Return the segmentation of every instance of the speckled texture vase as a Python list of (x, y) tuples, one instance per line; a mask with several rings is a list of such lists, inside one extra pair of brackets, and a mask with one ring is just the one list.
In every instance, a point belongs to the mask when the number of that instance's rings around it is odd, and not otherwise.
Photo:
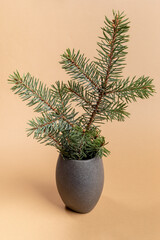
[(98, 201), (101, 195), (103, 189), (104, 179), (104, 172), (103, 163), (101, 158), (97, 157), (87, 160), (70, 160), (64, 159), (60, 154), (57, 162), (56, 173), (56, 180), (57, 188), (62, 199), (65, 205), (70, 209), (76, 212), (83, 213), (88, 213), (94, 208)]

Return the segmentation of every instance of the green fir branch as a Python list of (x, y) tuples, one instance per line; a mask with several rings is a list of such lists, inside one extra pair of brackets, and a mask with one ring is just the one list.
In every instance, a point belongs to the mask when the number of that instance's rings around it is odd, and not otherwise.
[(87, 107), (88, 109), (92, 109), (93, 108), (94, 100), (94, 96), (89, 94), (89, 92), (88, 91), (84, 89), (83, 85), (80, 84), (74, 81), (68, 81), (68, 85), (67, 87), (68, 91), (72, 93), (71, 97), (71, 101), (75, 101), (76, 102), (78, 106), (82, 106), (85, 110)]
[[(103, 91), (99, 91), (99, 96), (96, 103), (95, 108), (92, 113), (88, 122), (86, 128), (89, 129), (91, 125), (95, 122), (97, 117), (99, 119), (98, 113), (100, 112), (99, 107), (104, 98), (105, 94), (105, 90), (107, 86), (108, 82), (114, 82), (116, 77), (120, 77), (120, 74), (123, 68), (123, 65), (124, 57), (126, 54), (125, 49), (128, 47), (124, 44), (129, 41), (128, 40), (128, 35), (124, 34), (128, 31), (129, 28), (128, 23), (128, 19), (124, 19), (125, 16), (123, 14), (113, 12), (114, 18), (111, 22), (106, 16), (105, 19), (105, 26), (106, 27), (102, 28), (104, 37), (100, 43), (97, 44), (101, 47), (101, 52), (99, 49), (99, 55), (100, 57), (96, 63), (103, 78), (102, 85)], [(114, 117), (113, 115), (112, 113), (112, 117)]]
[(55, 118), (51, 119), (50, 116), (46, 115), (47, 114), (42, 114), (42, 117), (37, 117), (34, 119), (30, 120), (28, 124), (31, 127), (27, 129), (28, 134), (26, 135), (29, 136), (32, 134), (34, 134), (34, 138), (37, 138), (43, 134), (49, 135), (48, 134), (53, 131), (54, 131), (54, 129), (53, 124), (60, 120), (60, 117)]
[(104, 22), (105, 26), (102, 29), (103, 33), (103, 37), (100, 37), (101, 41), (97, 43), (99, 47), (101, 48), (97, 50), (100, 57), (95, 59), (98, 61), (94, 62), (98, 65), (98, 69), (102, 76), (103, 76), (104, 80), (103, 84), (106, 85), (107, 81), (111, 82), (116, 80), (116, 79), (121, 77), (122, 71), (125, 65), (125, 57), (127, 53), (126, 50), (128, 48), (126, 44), (127, 43), (129, 39), (129, 35), (125, 33), (127, 33), (129, 29), (129, 22), (127, 17), (126, 19), (124, 13), (117, 13), (113, 12), (114, 19), (111, 22), (106, 16)]
[(113, 96), (113, 100), (115, 96), (116, 95), (119, 99), (124, 100), (128, 103), (129, 102), (138, 100), (136, 99), (138, 98), (142, 98), (140, 99), (149, 98), (151, 95), (152, 97), (155, 90), (153, 83), (152, 85), (153, 79), (149, 78), (150, 77), (140, 76), (136, 81), (136, 77), (135, 77), (130, 81), (129, 76), (127, 79), (118, 81), (114, 84), (111, 84), (110, 89), (110, 90), (105, 93), (106, 98), (109, 96)]
[(64, 124), (64, 123), (60, 117), (58, 117), (55, 119), (51, 119), (51, 118), (48, 114), (44, 113), (46, 114), (42, 114), (42, 117), (37, 117), (34, 119), (30, 120), (28, 124), (30, 128), (27, 129), (28, 134), (26, 135), (28, 136), (33, 135), (34, 140), (35, 139), (37, 139), (38, 142), (44, 143), (47, 145), (55, 146), (59, 148), (63, 145), (61, 144), (62, 138), (62, 132), (67, 130), (68, 128), (67, 124)]
[[(34, 106), (34, 111), (37, 112), (51, 112), (55, 116), (59, 116), (72, 127), (74, 126), (72, 122), (60, 111), (59, 106), (55, 107), (57, 104), (56, 100), (58, 99), (52, 95), (49, 89), (42, 83), (37, 79), (33, 77), (28, 73), (21, 78), (17, 70), (12, 76), (11, 74), (8, 80), (9, 82), (10, 83), (15, 85), (10, 89), (20, 96), (23, 101), (29, 100), (28, 101), (27, 105), (30, 106)], [(70, 119), (72, 118), (71, 116)]]
[(73, 80), (77, 80), (82, 83), (88, 88), (86, 89), (90, 89), (98, 91), (99, 90), (101, 86), (99, 84), (99, 73), (94, 63), (92, 62), (89, 63), (89, 59), (85, 58), (83, 53), (81, 55), (79, 50), (76, 54), (74, 49), (73, 48), (72, 53), (70, 49), (67, 49), (65, 53), (60, 57), (62, 57), (62, 61), (60, 63), (62, 64), (62, 68), (66, 70)]
[(107, 121), (111, 121), (115, 120), (120, 121), (124, 121), (126, 117), (129, 117), (130, 115), (126, 110), (126, 109), (128, 106), (126, 103), (122, 102), (115, 102), (114, 104), (114, 102), (110, 104), (101, 108), (101, 111)]

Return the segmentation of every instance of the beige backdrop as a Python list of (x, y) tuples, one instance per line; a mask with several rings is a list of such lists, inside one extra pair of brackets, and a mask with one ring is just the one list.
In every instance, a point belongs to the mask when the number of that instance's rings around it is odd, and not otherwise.
[[(1, 129), (0, 146), (0, 240), (7, 240), (115, 240), (160, 240), (160, 153), (159, 149), (160, 135), (160, 110), (159, 106), (160, 94), (160, 63), (159, 59), (160, 53), (160, 20), (159, 16), (160, 4), (159, 0), (82, 0), (78, 1), (72, 0), (0, 0), (0, 125)], [(26, 137), (27, 121), (34, 116), (30, 108), (10, 91), (10, 87), (7, 83), (8, 76), (17, 69), (22, 73), (29, 72), (43, 81), (49, 86), (57, 80), (65, 80), (69, 78), (59, 64), (61, 55), (67, 47), (79, 49), (91, 59), (96, 55), (96, 43), (101, 32), (105, 15), (112, 18), (112, 9), (125, 11), (131, 22), (130, 39), (127, 60), (127, 66), (124, 72), (124, 76), (139, 76), (145, 74), (154, 78), (157, 94), (148, 100), (141, 100), (128, 106), (132, 116), (123, 123), (115, 122), (106, 124), (101, 128), (109, 144), (108, 146), (111, 151), (110, 157), (104, 158), (105, 176), (105, 184), (103, 194), (96, 208), (90, 214), (82, 215), (66, 211), (56, 189), (54, 176), (57, 157), (57, 153), (55, 149), (41, 145), (34, 140)]]

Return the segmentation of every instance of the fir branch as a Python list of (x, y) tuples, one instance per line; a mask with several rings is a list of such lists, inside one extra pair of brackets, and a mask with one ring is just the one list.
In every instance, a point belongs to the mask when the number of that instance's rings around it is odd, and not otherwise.
[[(56, 137), (55, 139), (51, 133), (48, 134), (48, 135), (53, 141), (54, 142), (60, 147), (63, 145), (57, 140), (56, 141)], [(52, 144), (47, 144), (50, 145)]]
[(34, 107), (35, 112), (43, 112), (52, 111), (57, 115), (59, 116), (72, 127), (74, 126), (72, 122), (67, 119), (59, 110), (58, 108), (52, 106), (56, 106), (56, 102), (54, 96), (50, 97), (50, 90), (45, 86), (37, 79), (35, 79), (28, 73), (21, 78), (19, 72), (18, 74), (18, 71), (13, 74), (15, 75), (10, 75), (10, 79), (9, 77), (8, 82), (15, 85), (10, 89), (16, 93), (14, 94), (18, 94), (25, 102), (25, 100), (29, 100), (28, 106), (31, 106), (36, 105), (36, 107)]
[(91, 88), (95, 87), (93, 88), (98, 91), (100, 90), (100, 86), (98, 82), (99, 76), (99, 74), (94, 63), (93, 62), (89, 63), (89, 58), (88, 60), (84, 57), (84, 53), (82, 56), (80, 53), (80, 51), (79, 50), (76, 54), (73, 48), (73, 50), (72, 53), (70, 49), (67, 49), (65, 53), (62, 56), (62, 60), (60, 63), (62, 64), (62, 68), (66, 70), (69, 75), (71, 75), (71, 76), (73, 80), (77, 80), (81, 82), (86, 85), (87, 85), (88, 89), (90, 85)]
[(101, 41), (102, 42), (98, 42), (98, 46), (100, 47), (100, 51), (99, 49), (97, 50), (99, 54), (100, 58), (95, 58), (99, 61), (94, 62), (98, 65), (101, 74), (105, 80), (104, 84), (105, 86), (109, 79), (109, 81), (116, 81), (114, 80), (121, 77), (121, 75), (122, 71), (125, 65), (124, 60), (125, 62), (125, 57), (127, 53), (126, 50), (127, 48), (126, 43), (128, 42), (129, 36), (130, 35), (126, 35), (126, 33), (129, 29), (129, 24), (128, 20), (123, 13), (117, 13), (113, 12), (114, 18), (111, 22), (106, 16), (105, 19), (105, 25), (102, 29), (103, 31), (103, 37), (100, 37)]
[(41, 115), (43, 116), (42, 117), (38, 117), (34, 120), (35, 119), (30, 120), (28, 124), (31, 128), (28, 128), (27, 131), (28, 132), (27, 136), (29, 136), (34, 133), (34, 137), (36, 138), (45, 133), (47, 135), (49, 134), (47, 133), (54, 131), (53, 123), (54, 123), (59, 120), (60, 120), (60, 117), (54, 118), (55, 119), (50, 119), (50, 116), (46, 115), (46, 113)]
[(77, 103), (77, 105), (82, 106), (85, 110), (85, 108), (89, 108), (91, 109), (93, 108), (94, 100), (94, 96), (90, 96), (88, 92), (84, 89), (83, 85), (80, 84), (75, 82), (76, 81), (68, 81), (68, 83), (67, 87), (68, 91), (72, 93), (71, 100), (72, 101), (78, 102)]
[(129, 117), (130, 114), (126, 111), (127, 106), (128, 107), (126, 103), (122, 102), (116, 102), (114, 103), (115, 102), (111, 103), (105, 106), (103, 106), (102, 110), (102, 114), (104, 115), (106, 120), (109, 121), (116, 120), (120, 121), (124, 121), (125, 119), (125, 117)]
[[(56, 85), (52, 85), (51, 94), (55, 97), (56, 103), (59, 106), (61, 106), (60, 110), (63, 115), (67, 117), (65, 118), (71, 121), (72, 121), (75, 125), (78, 119), (74, 118), (77, 116), (78, 112), (76, 112), (74, 108), (72, 108), (70, 103), (71, 99), (71, 97), (69, 93), (68, 95), (68, 90), (67, 85), (62, 82), (58, 81), (54, 84)], [(74, 128), (74, 125), (73, 126)]]
[(110, 86), (109, 85), (110, 90), (105, 93), (106, 98), (110, 95), (114, 97), (115, 94), (119, 99), (124, 100), (127, 102), (131, 102), (131, 100), (136, 101), (137, 98), (141, 98), (142, 99), (147, 98), (150, 96), (152, 96), (155, 91), (155, 89), (152, 83), (153, 81), (154, 80), (148, 77), (142, 76), (136, 80), (136, 77), (134, 77), (130, 82), (129, 77), (126, 79), (118, 81)]
[(36, 117), (36, 118), (29, 121), (28, 125), (31, 127), (27, 129), (28, 134), (26, 135), (29, 136), (33, 134), (33, 137), (39, 141), (37, 142), (46, 143), (46, 145), (54, 145), (59, 148), (62, 146), (61, 141), (62, 133), (66, 128), (67, 130), (67, 123), (65, 126), (64, 124), (60, 118), (60, 117), (55, 119), (51, 119), (49, 115), (45, 113), (46, 114), (42, 114), (42, 117)]
[(58, 102), (62, 107), (62, 112), (64, 112), (68, 104), (69, 100), (69, 96), (67, 95), (67, 91), (66, 84), (62, 83), (64, 82), (57, 81), (56, 80), (55, 85), (51, 85), (52, 89), (51, 87), (51, 92), (54, 96), (56, 98), (56, 102)]
[[(128, 29), (128, 23), (125, 22), (128, 20), (121, 20), (125, 17), (121, 14), (115, 14), (114, 12), (114, 18), (112, 22), (106, 18), (106, 23), (105, 21), (106, 26), (107, 27), (103, 28), (103, 33), (105, 37), (105, 42), (100, 43), (98, 44), (104, 52), (100, 52), (101, 59), (97, 63), (97, 64), (101, 69), (101, 73), (104, 77), (104, 81), (102, 82), (102, 86), (104, 90), (99, 92), (99, 96), (94, 110), (93, 111), (91, 115), (88, 123), (85, 129), (89, 129), (92, 124), (94, 121), (99, 109), (99, 106), (105, 94), (105, 90), (108, 82), (112, 74), (113, 76), (117, 76), (117, 72), (119, 73), (119, 67), (117, 70), (116, 67), (119, 61), (123, 61), (124, 54), (124, 49), (126, 49), (127, 48), (120, 43), (123, 42), (121, 43), (128, 41), (128, 36), (124, 35), (124, 34)], [(115, 74), (113, 75), (113, 66)], [(109, 37), (105, 34), (108, 33)], [(122, 70), (121, 66), (120, 70)]]

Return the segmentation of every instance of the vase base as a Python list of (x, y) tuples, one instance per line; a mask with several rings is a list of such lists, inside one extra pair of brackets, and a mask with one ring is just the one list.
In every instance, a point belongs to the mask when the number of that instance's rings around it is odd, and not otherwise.
[(66, 211), (69, 211), (74, 213), (85, 214), (90, 212), (92, 210), (84, 212), (74, 210), (71, 208), (67, 206), (65, 206)]

